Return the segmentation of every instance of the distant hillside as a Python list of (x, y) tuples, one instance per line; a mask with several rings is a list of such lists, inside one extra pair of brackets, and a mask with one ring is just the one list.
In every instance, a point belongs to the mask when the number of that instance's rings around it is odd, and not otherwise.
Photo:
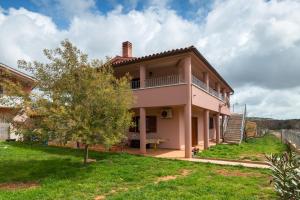
[(258, 127), (263, 128), (272, 129), (270, 130), (287, 129), (300, 129), (300, 119), (279, 120), (275, 119), (267, 118), (251, 117), (250, 117), (246, 119), (257, 123)]

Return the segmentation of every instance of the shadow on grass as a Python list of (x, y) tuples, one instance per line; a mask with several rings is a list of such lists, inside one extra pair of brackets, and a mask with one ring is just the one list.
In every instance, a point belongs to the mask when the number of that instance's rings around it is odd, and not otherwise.
[(85, 172), (89, 172), (91, 169), (85, 167), (79, 162), (73, 161), (70, 159), (56, 158), (58, 159), (38, 160), (33, 159), (29, 160), (7, 160), (0, 163), (0, 183), (9, 182), (21, 182), (36, 181), (40, 181), (45, 178), (50, 178), (59, 180), (62, 179), (70, 179), (77, 178), (79, 172), (82, 173), (81, 169), (85, 168)]
[[(25, 182), (36, 181), (40, 182), (44, 179), (49, 178), (52, 180), (71, 179), (83, 179), (91, 173), (96, 167), (97, 163), (91, 163), (87, 165), (83, 165), (83, 155), (84, 153), (82, 149), (77, 149), (47, 146), (36, 144), (31, 145), (18, 142), (6, 142), (1, 144), (13, 147), (20, 148), (25, 152), (22, 159), (17, 159), (14, 157), (7, 157), (0, 161), (0, 183), (15, 182)], [(114, 153), (89, 151), (89, 158), (96, 159), (97, 161), (104, 160), (109, 160), (125, 155)], [(30, 150), (41, 152), (36, 155), (38, 159), (35, 159), (34, 155), (29, 155), (33, 152)], [(50, 155), (59, 155), (54, 157)], [(28, 158), (25, 156), (28, 155)]]
[[(9, 145), (15, 147), (31, 150), (44, 152), (50, 154), (60, 155), (67, 156), (71, 156), (81, 158), (83, 159), (84, 154), (84, 150), (82, 149), (76, 149), (68, 147), (64, 147), (48, 146), (40, 144), (28, 144), (20, 142), (6, 142), (2, 144), (4, 144)], [(119, 153), (107, 152), (100, 152), (89, 150), (89, 158), (98, 160), (102, 160), (114, 157), (115, 156), (119, 156)]]

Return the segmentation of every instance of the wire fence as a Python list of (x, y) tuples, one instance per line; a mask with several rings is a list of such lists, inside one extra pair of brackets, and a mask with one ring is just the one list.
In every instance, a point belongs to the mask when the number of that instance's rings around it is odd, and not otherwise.
[(296, 149), (300, 149), (300, 130), (289, 130), (283, 129), (282, 132), (282, 138), (285, 142), (286, 141), (295, 146)]

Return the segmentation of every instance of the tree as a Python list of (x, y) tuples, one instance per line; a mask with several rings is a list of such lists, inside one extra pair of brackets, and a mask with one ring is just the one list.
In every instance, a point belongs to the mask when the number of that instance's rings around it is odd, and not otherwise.
[(39, 117), (39, 122), (30, 127), (35, 134), (51, 140), (56, 139), (63, 143), (71, 140), (81, 142), (84, 146), (85, 151), (84, 158), (84, 163), (87, 163), (89, 146), (95, 144), (102, 144), (108, 147), (119, 142), (125, 137), (128, 129), (131, 124), (132, 113), (130, 111), (133, 101), (133, 97), (129, 82), (130, 78), (128, 75), (117, 79), (114, 75), (112, 67), (108, 64), (109, 62), (104, 63), (98, 60), (88, 61), (88, 56), (75, 47), (67, 40), (61, 42), (61, 47), (51, 50), (45, 49), (44, 53), (49, 62), (46, 63), (19, 61), (19, 67), (32, 74), (37, 80), (37, 84), (38, 92), (33, 96), (29, 111)]

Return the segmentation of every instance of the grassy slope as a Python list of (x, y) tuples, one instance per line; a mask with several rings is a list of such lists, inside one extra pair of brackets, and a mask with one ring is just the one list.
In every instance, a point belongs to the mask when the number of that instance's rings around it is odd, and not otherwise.
[[(0, 190), (0, 199), (7, 200), (12, 199), (29, 200), (40, 199), (93, 199), (97, 196), (110, 193), (106, 199), (227, 199), (274, 199), (274, 193), (272, 188), (269, 184), (270, 172), (266, 170), (249, 169), (240, 167), (228, 167), (209, 164), (192, 163), (181, 161), (176, 161), (123, 154), (117, 154), (90, 152), (90, 157), (97, 159), (97, 162), (84, 167), (82, 164), (82, 151), (79, 150), (37, 146), (33, 147), (22, 145), (12, 145), (5, 143), (0, 143), (0, 184), (5, 183), (33, 181), (37, 181), (42, 185), (37, 188), (17, 190)], [(179, 174), (181, 169), (188, 169), (193, 171), (187, 176), (181, 176), (174, 180), (156, 183), (158, 177)], [(223, 171), (230, 174), (223, 174), (218, 171)]]
[(265, 159), (265, 154), (276, 153), (282, 152), (285, 148), (285, 145), (282, 144), (279, 139), (278, 139), (273, 135), (268, 134), (261, 138), (256, 138), (250, 139), (243, 143), (239, 145), (230, 145), (222, 144), (214, 146), (209, 149), (199, 153), (198, 156), (204, 158), (221, 158), (237, 160), (245, 160), (260, 161), (264, 161)]

